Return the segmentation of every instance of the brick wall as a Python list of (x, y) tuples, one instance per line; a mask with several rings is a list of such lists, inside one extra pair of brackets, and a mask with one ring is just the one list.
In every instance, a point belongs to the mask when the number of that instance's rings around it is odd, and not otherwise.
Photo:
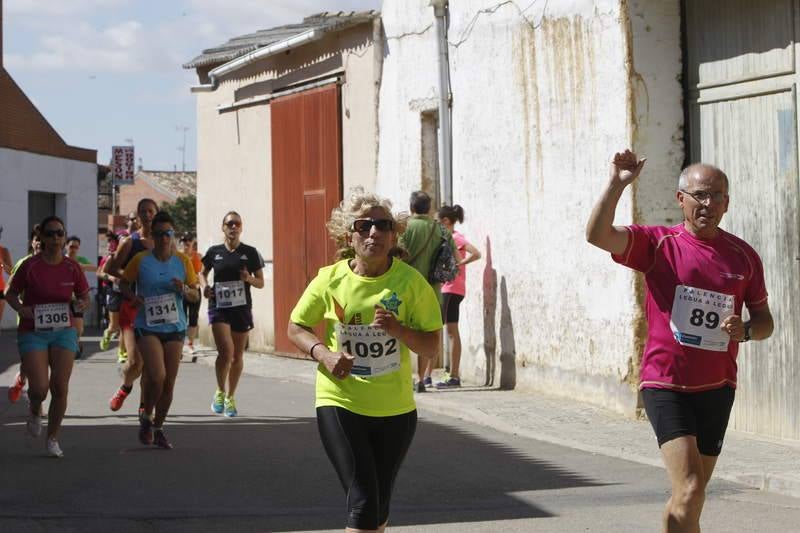
[(93, 163), (97, 161), (97, 151), (69, 146), (64, 141), (47, 121), (12, 78), (9, 73), (0, 66), (0, 147), (68, 159)]
[(62, 158), (95, 163), (97, 159), (97, 151), (67, 145), (3, 67), (3, 1), (0, 0), (0, 147), (52, 156)]
[(138, 202), (143, 198), (150, 198), (156, 201), (159, 206), (164, 202), (174, 202), (177, 198), (164, 193), (162, 190), (154, 188), (148, 181), (142, 178), (136, 178), (133, 185), (123, 185), (119, 187), (119, 195), (117, 200), (119, 207), (119, 214), (126, 215), (131, 212), (135, 212)]

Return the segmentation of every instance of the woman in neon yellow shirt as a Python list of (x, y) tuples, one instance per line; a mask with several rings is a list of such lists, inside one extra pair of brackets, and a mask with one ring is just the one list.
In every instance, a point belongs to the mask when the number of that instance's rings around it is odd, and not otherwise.
[[(404, 222), (394, 219), (389, 201), (356, 189), (350, 198), (333, 211), (327, 228), (340, 248), (337, 262), (321, 269), (309, 285), (291, 314), (287, 335), (295, 345), (318, 362), (316, 382), (316, 406), (318, 425), (323, 444), (348, 497), (347, 531), (383, 531), (388, 519), (390, 499), (395, 477), (413, 438), (417, 417), (412, 390), (412, 376), (409, 350), (435, 357), (439, 350), (442, 321), (436, 294), (421, 274), (398, 259), (397, 237), (404, 230)], [(324, 320), (326, 336), (321, 341), (311, 329)]]

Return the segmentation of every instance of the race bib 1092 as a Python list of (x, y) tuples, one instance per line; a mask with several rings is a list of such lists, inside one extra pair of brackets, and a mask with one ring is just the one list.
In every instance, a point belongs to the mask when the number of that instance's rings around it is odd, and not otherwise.
[(682, 285), (678, 285), (675, 291), (670, 324), (674, 337), (679, 344), (712, 351), (727, 351), (730, 337), (721, 327), (722, 322), (734, 313), (735, 296), (726, 294)]
[(388, 374), (400, 370), (400, 356), (401, 352), (399, 341), (382, 330), (368, 325), (350, 325), (338, 323), (335, 327), (339, 349), (356, 357), (351, 371), (352, 375), (364, 377), (373, 377)]

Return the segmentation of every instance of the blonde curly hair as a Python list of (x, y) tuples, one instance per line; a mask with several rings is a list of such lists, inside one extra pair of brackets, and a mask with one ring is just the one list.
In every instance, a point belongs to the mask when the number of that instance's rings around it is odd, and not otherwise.
[[(394, 224), (394, 233), (398, 236), (404, 233), (407, 225), (408, 215), (402, 212), (395, 215), (392, 211), (392, 202), (373, 193), (366, 192), (362, 187), (358, 186), (350, 190), (349, 197), (344, 199), (339, 206), (333, 209), (329, 220), (326, 225), (327, 229), (337, 248), (336, 260), (355, 257), (355, 252), (349, 241), (349, 236), (353, 233), (352, 225), (356, 219), (365, 217), (372, 208), (381, 208), (385, 213), (387, 218), (391, 219)], [(389, 253), (390, 256), (404, 258), (408, 253), (398, 245), (392, 248)]]

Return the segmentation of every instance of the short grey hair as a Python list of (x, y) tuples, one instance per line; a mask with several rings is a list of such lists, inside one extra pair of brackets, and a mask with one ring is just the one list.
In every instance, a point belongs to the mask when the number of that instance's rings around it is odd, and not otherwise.
[(720, 174), (724, 179), (727, 188), (729, 188), (729, 181), (727, 175), (719, 168), (713, 165), (702, 163), (693, 163), (683, 169), (679, 176), (678, 183), (678, 190), (685, 191), (688, 187), (688, 181), (691, 174), (697, 170), (708, 170)]

